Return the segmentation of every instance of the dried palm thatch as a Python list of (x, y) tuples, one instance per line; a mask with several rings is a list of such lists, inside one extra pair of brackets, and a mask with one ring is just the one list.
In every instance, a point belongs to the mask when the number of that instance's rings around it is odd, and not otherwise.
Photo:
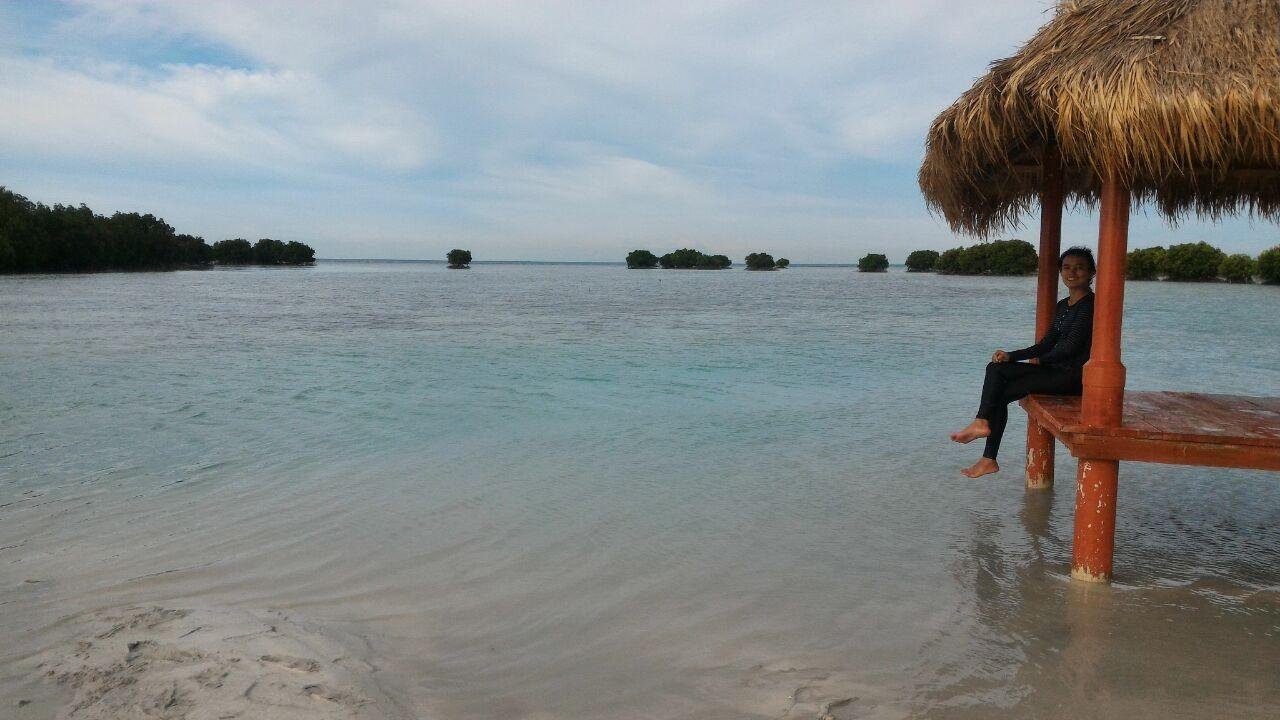
[(1060, 3), (1056, 15), (1012, 57), (994, 62), (989, 71), (932, 123), (919, 181), (927, 203), (946, 218), (954, 230), (984, 236), (1014, 227), (1036, 200), (1042, 179), (1041, 162), (1046, 147), (1056, 145), (1061, 154), (1067, 200), (1091, 205), (1097, 198), (1102, 174), (1111, 173), (1129, 184), (1139, 201), (1149, 201), (1173, 223), (1190, 212), (1210, 220), (1241, 211), (1272, 220), (1280, 219), (1280, 0), (1086, 0)]

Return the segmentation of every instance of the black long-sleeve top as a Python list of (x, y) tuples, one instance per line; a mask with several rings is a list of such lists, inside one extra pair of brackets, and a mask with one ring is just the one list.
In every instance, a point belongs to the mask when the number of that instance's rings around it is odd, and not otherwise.
[(1094, 294), (1090, 293), (1072, 306), (1065, 297), (1057, 303), (1054, 319), (1049, 330), (1039, 342), (1032, 346), (1008, 353), (1011, 361), (1039, 358), (1041, 364), (1080, 372), (1089, 358), (1091, 348), (1094, 302)]

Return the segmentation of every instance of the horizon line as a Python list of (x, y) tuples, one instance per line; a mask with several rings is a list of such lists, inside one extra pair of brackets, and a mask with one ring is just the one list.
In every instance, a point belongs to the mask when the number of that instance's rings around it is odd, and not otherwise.
[[(568, 264), (591, 265), (612, 265), (625, 266), (625, 261), (575, 260), (533, 260), (511, 259), (495, 259), (493, 260), (474, 260), (467, 264)], [(367, 258), (339, 258), (317, 257), (316, 262), (373, 262), (406, 263), (448, 264), (446, 260), (428, 259)], [(839, 263), (819, 263), (815, 262), (803, 263), (791, 262), (790, 267), (802, 266), (815, 267), (857, 267), (857, 262)], [(905, 265), (905, 263), (890, 263), (890, 266)]]

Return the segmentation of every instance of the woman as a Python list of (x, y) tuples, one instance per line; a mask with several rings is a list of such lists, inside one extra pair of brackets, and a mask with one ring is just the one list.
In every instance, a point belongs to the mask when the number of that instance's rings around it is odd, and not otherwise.
[[(1089, 248), (1073, 247), (1063, 253), (1059, 261), (1060, 275), (1069, 292), (1067, 297), (1058, 302), (1051, 328), (1037, 344), (1014, 352), (996, 351), (987, 367), (980, 405), (975, 420), (963, 429), (949, 435), (954, 442), (967, 443), (978, 438), (987, 438), (983, 455), (975, 464), (961, 471), (966, 477), (975, 478), (998, 471), (997, 454), (1008, 416), (1007, 404), (1030, 394), (1072, 395), (1081, 393), (1082, 369), (1090, 354), (1093, 316), (1093, 294), (1090, 284), (1096, 272), (1094, 257)], [(1039, 365), (1017, 362), (1028, 359), (1039, 359)]]

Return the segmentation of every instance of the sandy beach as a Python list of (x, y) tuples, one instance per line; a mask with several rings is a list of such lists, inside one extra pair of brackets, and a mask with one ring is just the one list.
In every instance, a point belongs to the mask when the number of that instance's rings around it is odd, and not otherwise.
[[(379, 666), (368, 659), (365, 640), (330, 628), (322, 628), (292, 612), (183, 607), (131, 606), (88, 613), (59, 623), (59, 643), (20, 662), (31, 682), (0, 711), (0, 718), (55, 718), (59, 720), (120, 720), (124, 718), (155, 718), (165, 720), (232, 720), (237, 718), (283, 720), (396, 720), (425, 716), (379, 684)], [(723, 691), (745, 716), (769, 716), (787, 720), (834, 720), (901, 717), (901, 712), (889, 710), (883, 689), (861, 685), (845, 674), (786, 660), (752, 666)], [(538, 712), (523, 716), (545, 720), (567, 716)]]
[(299, 617), (283, 611), (256, 611), (182, 607), (137, 606), (95, 612), (65, 621), (61, 630), (67, 639), (21, 663), (42, 680), (29, 686), (31, 696), (12, 698), (0, 717), (55, 717), (61, 720), (114, 720), (120, 718), (162, 718), (166, 720), (229, 720), (233, 718), (270, 718), (283, 720), (380, 719), (408, 716), (377, 686), (374, 667), (362, 659), (359, 640), (329, 631), (322, 633)]

